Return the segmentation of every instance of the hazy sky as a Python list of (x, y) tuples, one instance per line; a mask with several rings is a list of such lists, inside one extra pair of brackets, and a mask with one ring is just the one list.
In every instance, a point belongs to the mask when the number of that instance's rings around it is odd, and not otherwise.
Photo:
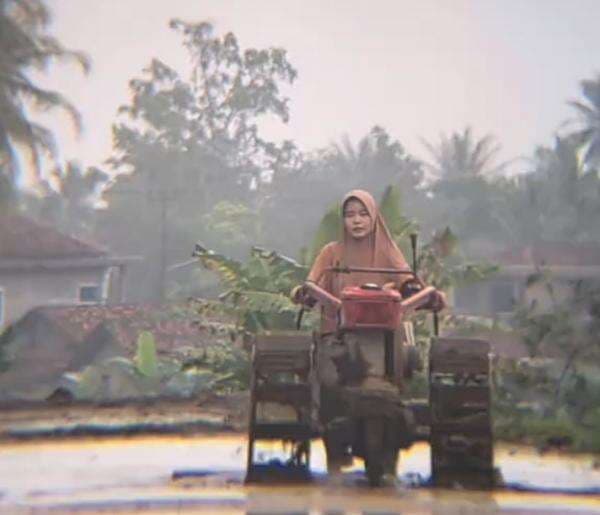
[(340, 139), (346, 133), (355, 141), (376, 124), (383, 126), (416, 156), (427, 157), (419, 138), (435, 141), (441, 132), (449, 133), (471, 125), (478, 137), (491, 132), (503, 145), (502, 159), (531, 154), (537, 144), (551, 144), (554, 132), (571, 113), (566, 101), (579, 95), (579, 80), (600, 74), (600, 0), (376, 0), (298, 1), (272, 0), (249, 1), (201, 0), (47, 0), (55, 18), (51, 30), (66, 46), (87, 52), (93, 61), (91, 74), (83, 77), (74, 66), (56, 66), (39, 82), (64, 93), (82, 112), (85, 132), (76, 140), (66, 118), (53, 116), (47, 121), (58, 133), (63, 159), (78, 159), (86, 165), (99, 164), (111, 153), (110, 124), (115, 120), (117, 107), (129, 99), (128, 81), (139, 74), (154, 56), (177, 68), (184, 66), (187, 57), (177, 34), (168, 28), (168, 20), (175, 17), (191, 21), (211, 20), (218, 33), (235, 32), (242, 47), (283, 46), (300, 75), (289, 92), (292, 118), (288, 124), (268, 124), (268, 135), (276, 139), (293, 138), (305, 151)]

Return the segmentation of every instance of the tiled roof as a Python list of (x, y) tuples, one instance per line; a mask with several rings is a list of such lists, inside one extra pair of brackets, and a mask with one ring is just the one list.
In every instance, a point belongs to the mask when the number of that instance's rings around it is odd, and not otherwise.
[(574, 266), (600, 266), (600, 246), (596, 244), (578, 244), (563, 242), (540, 242), (532, 245), (519, 247), (505, 250), (499, 253), (494, 256), (493, 260), (503, 266), (518, 265)]
[(143, 331), (150, 331), (154, 336), (159, 353), (170, 353), (181, 347), (197, 347), (200, 341), (206, 341), (210, 333), (210, 324), (203, 324), (202, 317), (191, 308), (183, 306), (133, 305), (121, 305), (111, 306), (96, 305), (92, 306), (62, 306), (42, 307), (35, 309), (39, 314), (54, 322), (70, 335), (76, 343), (83, 341), (96, 329), (101, 325), (108, 329), (121, 347), (131, 353), (135, 352), (138, 335)]
[(0, 219), (0, 259), (27, 259), (94, 258), (107, 256), (107, 251), (94, 245), (64, 234), (52, 227), (44, 225), (24, 216), (16, 214), (1, 214)]

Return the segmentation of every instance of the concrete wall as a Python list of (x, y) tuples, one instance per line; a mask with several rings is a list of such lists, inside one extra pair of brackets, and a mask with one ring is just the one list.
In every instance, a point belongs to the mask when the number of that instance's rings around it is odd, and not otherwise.
[(451, 292), (450, 301), (455, 313), (468, 315), (489, 316), (496, 316), (500, 314), (512, 312), (516, 304), (523, 300), (525, 293), (525, 279), (498, 275), (487, 280), (466, 285)]
[(94, 268), (59, 270), (42, 270), (12, 271), (4, 270), (0, 271), (0, 288), (3, 292), (4, 316), (0, 329), (17, 320), (32, 308), (44, 305), (61, 304), (79, 304), (79, 287), (86, 285), (102, 285), (105, 270), (104, 266)]

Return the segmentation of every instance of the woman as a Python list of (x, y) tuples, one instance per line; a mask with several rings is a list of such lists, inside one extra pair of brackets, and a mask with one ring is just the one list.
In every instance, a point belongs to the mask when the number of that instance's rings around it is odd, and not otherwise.
[[(390, 269), (409, 269), (407, 262), (391, 236), (371, 194), (362, 190), (353, 190), (345, 196), (342, 203), (343, 233), (341, 240), (327, 244), (318, 255), (307, 278), (338, 298), (345, 287), (374, 283), (384, 288), (400, 288), (405, 280), (412, 280), (411, 276), (373, 272), (335, 273), (331, 267), (352, 267)], [(322, 336), (318, 347), (317, 374), (321, 388), (314, 401), (319, 412), (318, 419), (325, 424), (324, 438), (327, 454), (328, 471), (336, 475), (342, 466), (348, 463), (349, 455), (347, 451), (349, 442), (344, 441), (348, 432), (346, 425), (335, 423), (345, 416), (345, 408), (334, 387), (363, 376), (368, 372), (368, 366), (350, 342), (338, 338), (336, 333), (337, 323), (337, 312), (332, 308), (322, 305), (321, 332)], [(292, 297), (297, 303), (314, 304), (301, 286), (293, 290)], [(430, 304), (433, 309), (439, 310), (445, 306), (445, 298), (441, 292), (436, 292)], [(396, 456), (392, 455), (386, 463), (386, 470), (394, 471)]]
[[(344, 231), (341, 240), (327, 244), (318, 255), (307, 278), (338, 298), (345, 286), (358, 286), (368, 283), (374, 283), (386, 288), (400, 288), (403, 282), (409, 279), (406, 275), (363, 272), (357, 273), (336, 273), (330, 270), (333, 267), (355, 267), (405, 269), (409, 267), (402, 253), (394, 242), (371, 194), (363, 190), (353, 190), (344, 197), (342, 204), (343, 226)], [(337, 319), (336, 313), (332, 308), (322, 307), (321, 334), (333, 333), (336, 329)], [(437, 291), (431, 305), (436, 311), (445, 307), (445, 298), (442, 292)], [(300, 286), (293, 291), (292, 298), (299, 303), (311, 303)]]

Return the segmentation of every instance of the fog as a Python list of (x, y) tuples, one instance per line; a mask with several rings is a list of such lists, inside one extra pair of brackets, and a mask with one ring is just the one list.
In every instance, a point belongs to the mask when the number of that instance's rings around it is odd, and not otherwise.
[[(576, 448), (595, 449), (599, 445), (586, 431), (598, 425), (598, 383), (585, 360), (598, 357), (598, 279), (600, 272), (600, 65), (598, 61), (600, 5), (597, 1), (495, 1), (305, 2), (139, 1), (5, 0), (0, 3), (0, 355), (0, 383), (15, 386), (15, 398), (45, 399), (67, 382), (82, 397), (195, 394), (219, 384), (225, 371), (227, 392), (247, 388), (247, 356), (238, 344), (251, 332), (293, 327), (297, 308), (288, 299), (291, 288), (302, 281), (322, 245), (339, 237), (341, 198), (352, 188), (368, 189), (379, 202), (395, 242), (410, 260), (409, 234), (419, 233), (419, 269), (425, 282), (447, 292), (449, 306), (441, 320), (444, 334), (476, 333), (491, 338), (497, 356), (511, 360), (498, 402), (508, 410), (520, 393), (518, 358), (551, 358), (539, 396), (528, 400), (534, 412), (567, 417), (572, 428), (585, 418), (584, 431), (568, 434)], [(117, 374), (106, 359), (115, 354), (128, 358), (123, 366), (138, 378), (161, 375), (153, 384)], [(209, 379), (189, 378), (199, 362), (211, 369)], [(44, 346), (18, 335), (48, 331)], [(420, 319), (416, 331), (425, 343), (428, 326)], [(526, 369), (524, 382), (541, 372)], [(113, 384), (102, 381), (115, 372)]]

